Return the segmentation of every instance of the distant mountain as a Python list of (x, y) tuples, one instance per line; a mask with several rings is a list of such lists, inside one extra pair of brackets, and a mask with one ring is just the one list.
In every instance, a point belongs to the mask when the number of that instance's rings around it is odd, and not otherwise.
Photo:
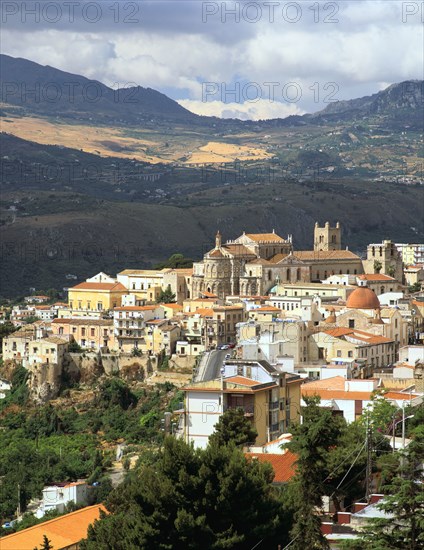
[(311, 115), (306, 115), (301, 118), (307, 118), (312, 122), (352, 122), (367, 118), (382, 117), (386, 122), (388, 128), (394, 126), (407, 126), (417, 129), (422, 129), (424, 121), (424, 80), (411, 80), (394, 84), (375, 94), (356, 99), (331, 103), (323, 110)]
[(316, 113), (262, 121), (242, 121), (234, 119), (222, 119), (197, 115), (184, 108), (175, 101), (155, 90), (138, 86), (113, 90), (102, 83), (82, 76), (65, 72), (49, 66), (44, 66), (28, 60), (0, 54), (0, 81), (2, 92), (1, 102), (21, 108), (27, 113), (88, 121), (99, 124), (139, 126), (145, 123), (178, 123), (186, 125), (213, 127), (218, 131), (249, 129), (261, 130), (271, 127), (295, 127), (307, 124), (317, 125), (337, 123), (347, 124), (356, 123), (366, 118), (382, 120), (387, 129), (399, 129), (405, 127), (421, 130), (424, 124), (424, 80), (413, 80), (391, 85), (386, 89), (370, 96), (350, 100), (331, 103), (323, 110)]
[(97, 122), (138, 124), (153, 117), (171, 121), (193, 123), (200, 118), (163, 94), (150, 88), (131, 87), (114, 90), (97, 81), (88, 79), (82, 76), (65, 72), (49, 66), (44, 66), (28, 60), (0, 54), (0, 81), (2, 93), (1, 101), (39, 114), (86, 119), (87, 116), (95, 118)]

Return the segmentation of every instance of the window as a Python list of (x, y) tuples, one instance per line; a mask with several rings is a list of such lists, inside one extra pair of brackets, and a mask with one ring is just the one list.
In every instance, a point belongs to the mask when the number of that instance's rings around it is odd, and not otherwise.
[(81, 335), (84, 336), (85, 336), (86, 332), (86, 330), (87, 329), (83, 328), (81, 330)]
[(349, 319), (349, 328), (355, 328), (355, 320), (353, 319)]
[(92, 337), (95, 336), (95, 329), (93, 328), (92, 327), (90, 333)]
[(100, 312), (103, 308), (103, 306), (102, 302), (98, 302), (97, 307), (97, 308)]
[(337, 350), (337, 357), (341, 357), (342, 355), (342, 354), (341, 350)]
[(89, 300), (87, 303), (87, 309), (90, 310), (91, 308), (91, 303)]
[(353, 357), (353, 351), (348, 351), (348, 357), (351, 357), (349, 358)]

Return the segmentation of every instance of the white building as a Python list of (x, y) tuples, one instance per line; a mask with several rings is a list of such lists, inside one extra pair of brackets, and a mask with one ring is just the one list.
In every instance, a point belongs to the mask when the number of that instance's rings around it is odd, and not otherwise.
[(81, 505), (88, 504), (88, 500), (89, 488), (86, 482), (80, 481), (79, 482), (69, 483), (62, 483), (44, 487), (42, 494), (42, 503), (36, 511), (34, 515), (38, 518), (43, 517), (46, 513), (52, 510), (56, 510), (60, 513), (65, 512), (65, 507), (68, 503), (72, 502), (77, 505)]

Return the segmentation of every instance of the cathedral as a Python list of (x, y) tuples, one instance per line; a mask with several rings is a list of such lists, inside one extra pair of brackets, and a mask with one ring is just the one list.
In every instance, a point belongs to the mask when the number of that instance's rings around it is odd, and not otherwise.
[(320, 281), (333, 274), (360, 274), (364, 272), (361, 258), (350, 251), (341, 249), (341, 228), (339, 222), (332, 228), (328, 222), (321, 228), (317, 222), (314, 229), (314, 250), (293, 252), (292, 237), (282, 238), (274, 232), (261, 234), (244, 233), (236, 239), (223, 244), (220, 232), (216, 234), (215, 247), (204, 255), (203, 261), (194, 263), (191, 285), (191, 297), (197, 298), (207, 293), (215, 295), (221, 299), (231, 295), (245, 296), (266, 295), (275, 285), (300, 282)]
[(281, 282), (294, 282), (301, 281), (306, 282), (310, 280), (310, 267), (293, 256), (292, 249), (292, 240), (290, 236), (286, 239), (282, 238), (273, 231), (272, 233), (259, 234), (243, 233), (239, 238), (222, 244), (221, 233), (216, 234), (215, 248), (205, 254), (203, 261), (193, 264), (192, 289), (192, 297), (196, 298), (205, 293), (210, 293), (222, 298), (229, 295), (236, 295), (247, 296), (267, 294), (272, 287)]

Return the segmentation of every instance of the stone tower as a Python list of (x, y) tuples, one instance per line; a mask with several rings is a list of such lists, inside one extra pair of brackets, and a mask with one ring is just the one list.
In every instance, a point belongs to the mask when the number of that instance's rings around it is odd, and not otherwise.
[(325, 223), (324, 227), (319, 226), (318, 222), (316, 221), (314, 231), (314, 251), (320, 251), (341, 250), (341, 229), (340, 224), (341, 223), (337, 222), (335, 227), (331, 227), (329, 222)]
[(382, 243), (374, 244), (369, 244), (367, 248), (367, 259), (363, 261), (365, 273), (370, 274), (378, 273), (387, 275), (393, 277), (399, 282), (403, 282), (403, 268), (402, 257), (395, 244), (390, 240), (383, 240)]

